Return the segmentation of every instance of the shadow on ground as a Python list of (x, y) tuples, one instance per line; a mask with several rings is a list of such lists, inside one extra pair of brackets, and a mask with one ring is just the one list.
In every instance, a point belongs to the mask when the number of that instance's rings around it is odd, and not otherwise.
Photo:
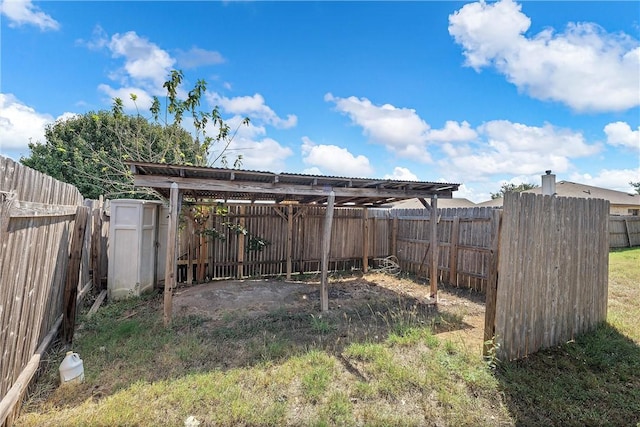
[(477, 312), (482, 295), (455, 289), (442, 293), (442, 305), (427, 304), (421, 294), (428, 295), (428, 286), (403, 279), (399, 286), (411, 287), (413, 295), (359, 277), (331, 283), (329, 296), (330, 312), (320, 314), (318, 285), (296, 283), (299, 288), (293, 298), (286, 298), (276, 307), (258, 302), (248, 306), (238, 299), (231, 310), (216, 311), (215, 315), (201, 311), (177, 310), (170, 328), (165, 328), (162, 321), (163, 298), (160, 292), (102, 307), (91, 319), (81, 318), (73, 350), (78, 352), (84, 360), (86, 382), (72, 389), (58, 388), (57, 367), (66, 349), (62, 348), (50, 358), (50, 363), (25, 409), (36, 408), (44, 402), (54, 407), (79, 405), (88, 399), (99, 400), (137, 382), (154, 382), (214, 370), (224, 370), (278, 362), (314, 350), (320, 350), (335, 355), (349, 370), (353, 369), (341, 354), (345, 347), (353, 343), (367, 343), (384, 342), (391, 333), (401, 337), (419, 330), (429, 329), (435, 334), (474, 328), (463, 320), (470, 304)]
[(608, 324), (602, 324), (594, 332), (580, 336), (576, 340), (559, 347), (539, 352), (522, 360), (501, 364), (495, 374), (501, 384), (507, 406), (517, 425), (536, 426), (542, 425), (583, 426), (595, 425), (636, 426), (640, 423), (640, 346)]

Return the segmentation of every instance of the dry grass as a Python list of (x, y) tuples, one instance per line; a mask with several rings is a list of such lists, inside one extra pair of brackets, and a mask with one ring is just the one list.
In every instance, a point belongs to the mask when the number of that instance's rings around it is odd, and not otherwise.
[[(465, 327), (477, 320), (464, 305), (442, 305), (436, 311), (410, 296), (378, 297), (319, 316), (306, 311), (282, 309), (259, 315), (235, 312), (215, 321), (196, 315), (178, 317), (170, 329), (162, 327), (160, 295), (106, 305), (79, 330), (75, 349), (85, 359), (86, 383), (77, 386), (57, 387), (57, 366), (65, 351), (60, 347), (24, 408), (18, 426), (92, 425), (183, 425), (186, 418), (193, 415), (203, 426), (316, 425), (418, 426), (573, 425), (636, 425), (640, 419), (640, 329), (636, 327), (640, 312), (640, 248), (611, 253), (609, 323), (563, 346), (541, 352), (522, 361), (500, 364), (495, 371), (481, 357), (477, 347), (465, 339)], [(399, 283), (409, 289), (416, 284)]]

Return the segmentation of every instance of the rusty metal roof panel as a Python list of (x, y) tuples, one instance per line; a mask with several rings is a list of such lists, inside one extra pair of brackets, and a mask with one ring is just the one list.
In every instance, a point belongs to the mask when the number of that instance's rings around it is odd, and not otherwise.
[(130, 167), (136, 181), (136, 185), (153, 188), (164, 197), (168, 197), (170, 184), (174, 182), (178, 183), (186, 197), (196, 199), (209, 199), (263, 201), (292, 201), (317, 204), (325, 202), (330, 191), (336, 192), (336, 204), (351, 205), (377, 205), (394, 200), (437, 195), (444, 198), (452, 198), (452, 192), (458, 190), (459, 184), (450, 183), (377, 179), (267, 172), (263, 171), (216, 168), (137, 162), (126, 162)]

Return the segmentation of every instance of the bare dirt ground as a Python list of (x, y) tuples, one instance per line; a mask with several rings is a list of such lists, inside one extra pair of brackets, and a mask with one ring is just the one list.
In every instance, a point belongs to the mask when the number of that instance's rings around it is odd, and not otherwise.
[[(320, 282), (312, 279), (308, 281), (286, 281), (282, 279), (240, 280), (219, 281), (179, 288), (174, 295), (173, 309), (175, 315), (197, 315), (209, 318), (214, 322), (229, 317), (242, 317), (260, 316), (278, 309), (293, 313), (306, 312), (313, 314), (320, 314)], [(358, 307), (383, 300), (394, 301), (401, 299), (415, 301), (416, 305), (430, 304), (429, 294), (430, 290), (428, 284), (380, 273), (371, 273), (365, 275), (343, 278), (334, 278), (330, 281), (329, 294), (329, 310), (334, 312)], [(483, 340), (484, 316), (484, 295), (473, 291), (439, 285), (437, 312), (458, 317), (461, 321), (451, 328), (443, 327), (438, 329), (437, 333), (440, 338), (463, 343), (466, 347), (481, 349)]]

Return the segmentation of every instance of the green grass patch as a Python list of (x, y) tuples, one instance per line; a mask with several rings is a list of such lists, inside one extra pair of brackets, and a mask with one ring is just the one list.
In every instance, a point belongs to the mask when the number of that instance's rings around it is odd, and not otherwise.
[(574, 341), (559, 347), (539, 352), (522, 360), (498, 365), (496, 376), (500, 382), (509, 410), (518, 424), (525, 425), (587, 425), (636, 426), (640, 421), (640, 329), (637, 324), (640, 317), (640, 248), (612, 251), (609, 258), (609, 284), (608, 321), (600, 326), (593, 332), (580, 336)]
[(23, 410), (18, 426), (57, 426), (158, 425), (181, 426), (192, 416), (204, 426), (308, 426), (361, 425), (373, 426), (634, 425), (640, 421), (640, 333), (637, 322), (640, 317), (640, 248), (610, 253), (609, 322), (561, 347), (546, 350), (519, 361), (494, 365), (456, 335), (439, 336), (439, 332), (465, 328), (462, 312), (423, 306), (410, 299), (372, 297), (367, 303), (313, 316), (307, 311), (278, 310), (264, 314), (231, 314), (215, 320), (199, 316), (176, 316), (170, 328), (162, 326), (162, 298), (159, 293), (106, 305), (90, 320), (80, 316), (74, 351), (79, 352), (84, 361), (86, 382), (75, 386), (57, 387), (57, 368), (66, 350), (60, 346), (51, 350), (50, 361)]

